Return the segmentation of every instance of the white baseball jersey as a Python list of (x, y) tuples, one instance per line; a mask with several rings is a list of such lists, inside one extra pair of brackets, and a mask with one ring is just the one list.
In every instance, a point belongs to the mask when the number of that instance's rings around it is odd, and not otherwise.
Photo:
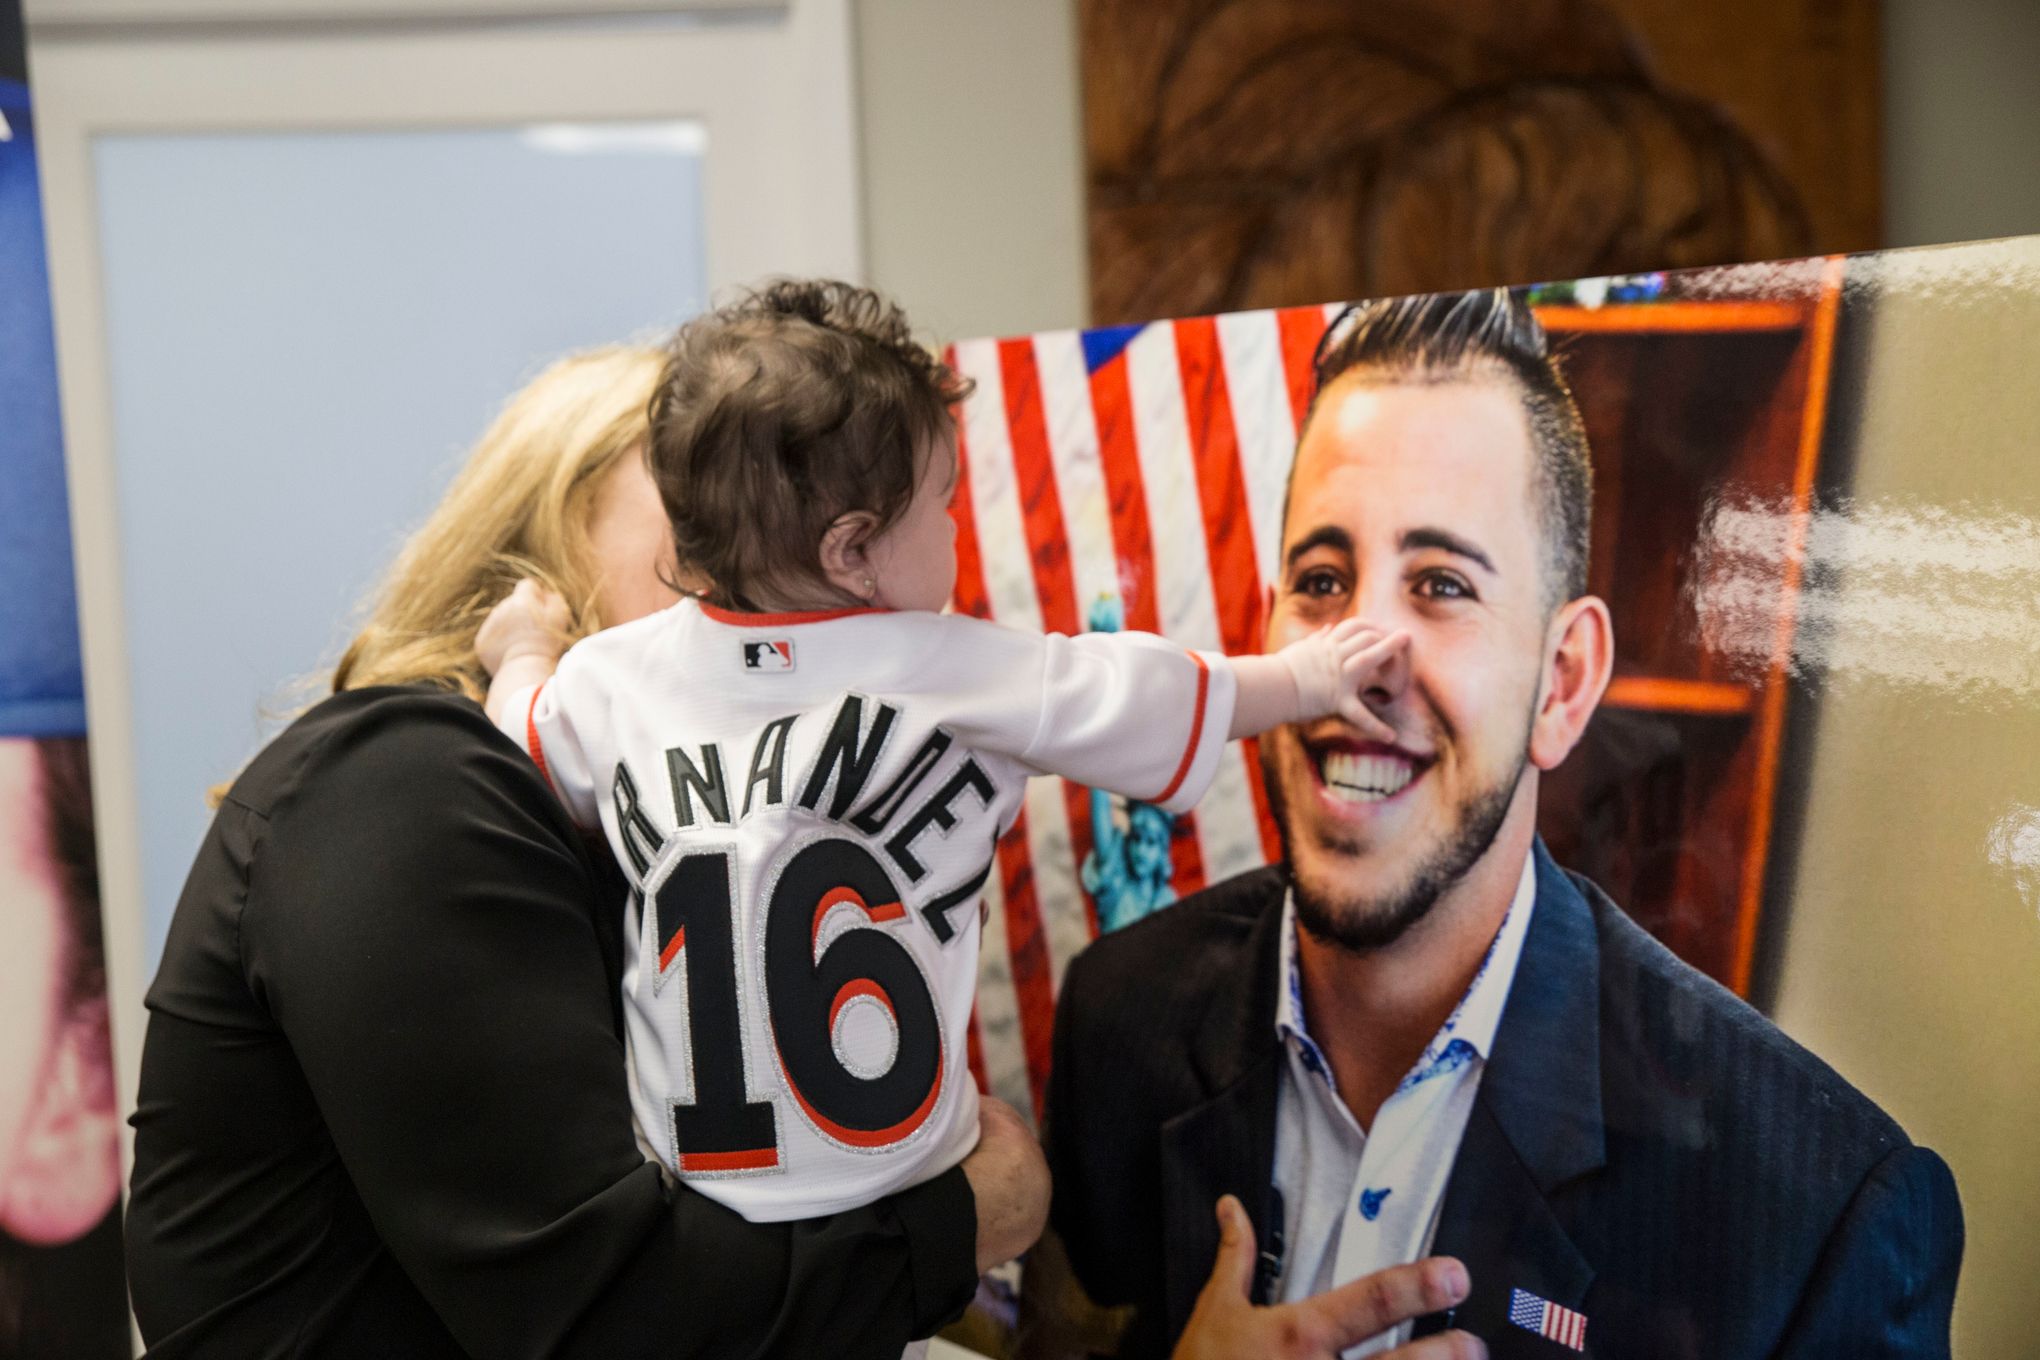
[(735, 614), (689, 601), (576, 644), (545, 685), (510, 702), (511, 724), (579, 823), (601, 827), (636, 887), (628, 906), (624, 987), (636, 1117), (671, 1172), (754, 1221), (796, 1220), (858, 1206), (941, 1173), (975, 1146), (978, 1096), (964, 1057), (978, 965), (981, 887), (995, 867), (995, 839), (1016, 819), (1028, 776), (1051, 773), (1181, 811), (1207, 788), (1228, 736), (1236, 685), (1230, 665), (1139, 632), (1043, 637), (956, 615), (868, 610), (776, 615)]

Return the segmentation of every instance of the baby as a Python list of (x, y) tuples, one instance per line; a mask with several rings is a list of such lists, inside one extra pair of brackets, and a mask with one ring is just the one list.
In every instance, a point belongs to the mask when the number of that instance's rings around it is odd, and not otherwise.
[(560, 604), (527, 581), (491, 615), (477, 646), (493, 677), (487, 711), (527, 751), (580, 824), (600, 828), (631, 879), (624, 981), (633, 1101), (641, 1127), (670, 1173), (756, 1222), (808, 1218), (863, 1204), (938, 1174), (966, 1156), (978, 1135), (978, 1096), (964, 1059), (977, 973), (981, 891), (1031, 775), (1054, 774), (1180, 813), (1204, 793), (1227, 741), (1333, 713), (1383, 741), (1393, 737), (1360, 696), (1408, 642), (1347, 622), (1257, 658), (1195, 653), (1141, 632), (1042, 636), (944, 612), (957, 575), (950, 501), (958, 471), (952, 410), (969, 384), (913, 342), (903, 314), (873, 293), (839, 283), (786, 281), (688, 324), (677, 335), (653, 411), (649, 456), (683, 572), (704, 588), (663, 612), (590, 636), (559, 657)]

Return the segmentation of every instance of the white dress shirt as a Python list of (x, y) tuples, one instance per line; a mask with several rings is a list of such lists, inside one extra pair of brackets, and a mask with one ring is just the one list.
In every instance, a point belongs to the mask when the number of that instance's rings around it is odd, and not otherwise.
[[(1429, 1252), (1454, 1162), (1515, 974), (1535, 901), (1534, 861), (1527, 855), (1519, 884), (1499, 931), (1468, 990), (1415, 1065), (1377, 1113), (1371, 1130), (1363, 1131), (1338, 1093), (1331, 1067), (1307, 1028), (1298, 967), (1294, 895), (1284, 903), (1276, 1029), (1288, 1053), (1278, 1095), (1274, 1177), (1283, 1202), (1285, 1250), (1274, 1297), (1287, 1302), (1309, 1297), (1383, 1268), (1420, 1259)], [(1408, 1341), (1413, 1324), (1407, 1323), (1342, 1353), (1347, 1360), (1376, 1354)]]

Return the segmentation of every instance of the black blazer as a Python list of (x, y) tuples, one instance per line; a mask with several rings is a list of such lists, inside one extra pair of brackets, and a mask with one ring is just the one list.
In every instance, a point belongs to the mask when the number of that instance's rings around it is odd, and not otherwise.
[(149, 995), (125, 1244), (134, 1311), (153, 1360), (431, 1360), (808, 1356), (886, 1358), (961, 1313), (976, 1285), (974, 1200), (960, 1169), (861, 1208), (802, 1222), (755, 1224), (686, 1187), (670, 1192), (632, 1139), (620, 998), (624, 885), (604, 846), (586, 844), (534, 766), (470, 700), (417, 686), (351, 690), (314, 706), (254, 759), (224, 800), (191, 870)]
[[(1587, 1355), (1642, 1360), (1843, 1359), (1945, 1356), (1964, 1230), (1949, 1170), (1846, 1082), (1752, 1009), (1659, 946), (1590, 882), (1559, 869), (1539, 843), (1535, 914), (1441, 1212), (1434, 1250), (1466, 1262), (1473, 1291), (1452, 1322), (1484, 1339), (1496, 1360), (1566, 1357), (1573, 1352), (1508, 1322), (1510, 1291), (1520, 1288), (1585, 1314)], [(1055, 1177), (1053, 1220), (1085, 1289), (1097, 1303), (1135, 1306), (1121, 1356), (1165, 1356), (1216, 1259), (1215, 1199), (1230, 1191), (1248, 1207), (1268, 1253), (1275, 1114), (1283, 1050), (1273, 1032), (1284, 873), (1279, 866), (1239, 876), (1094, 944), (1069, 966), (1058, 1008), (1046, 1127)]]

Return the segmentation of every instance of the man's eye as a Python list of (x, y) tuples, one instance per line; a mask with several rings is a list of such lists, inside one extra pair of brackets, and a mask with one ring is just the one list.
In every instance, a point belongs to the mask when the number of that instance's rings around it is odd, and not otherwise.
[(1450, 572), (1434, 571), (1423, 574), (1416, 583), (1417, 592), (1425, 598), (1438, 600), (1467, 599), (1475, 598), (1471, 586), (1462, 578)]
[(1295, 593), (1308, 597), (1321, 598), (1337, 593), (1343, 586), (1338, 577), (1328, 569), (1319, 568), (1303, 572), (1294, 581), (1292, 587)]

